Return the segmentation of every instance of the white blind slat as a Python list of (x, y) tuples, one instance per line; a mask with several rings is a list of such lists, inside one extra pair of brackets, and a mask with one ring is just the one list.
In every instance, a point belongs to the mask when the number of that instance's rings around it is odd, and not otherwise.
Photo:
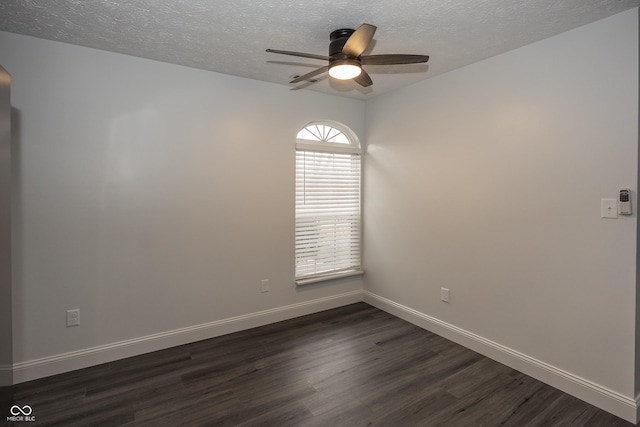
[(321, 274), (360, 269), (361, 248), (360, 239), (361, 233), (360, 154), (336, 152), (335, 153), (297, 150), (296, 157), (296, 278), (315, 276)]

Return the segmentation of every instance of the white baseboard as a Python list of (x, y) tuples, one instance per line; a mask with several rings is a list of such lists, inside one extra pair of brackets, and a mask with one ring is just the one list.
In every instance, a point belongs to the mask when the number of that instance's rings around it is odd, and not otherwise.
[(435, 333), (526, 374), (630, 422), (636, 425), (640, 415), (639, 395), (636, 399), (628, 397), (541, 361), (494, 342), (465, 330), (367, 291), (363, 292), (363, 300), (367, 303), (425, 329)]
[(125, 358), (223, 335), (302, 316), (362, 301), (362, 291), (359, 290), (342, 294), (225, 319), (114, 343), (14, 364), (13, 369), (13, 380), (15, 384)]

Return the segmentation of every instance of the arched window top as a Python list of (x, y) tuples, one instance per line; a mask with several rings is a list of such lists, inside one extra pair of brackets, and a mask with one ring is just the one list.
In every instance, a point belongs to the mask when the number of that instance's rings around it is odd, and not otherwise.
[(297, 137), (297, 149), (328, 151), (339, 152), (360, 153), (360, 144), (355, 134), (348, 128), (340, 123), (329, 121), (311, 122), (298, 132)]
[(327, 124), (317, 123), (308, 125), (298, 133), (297, 138), (305, 140), (345, 144), (349, 144), (350, 142), (346, 135), (338, 129)]

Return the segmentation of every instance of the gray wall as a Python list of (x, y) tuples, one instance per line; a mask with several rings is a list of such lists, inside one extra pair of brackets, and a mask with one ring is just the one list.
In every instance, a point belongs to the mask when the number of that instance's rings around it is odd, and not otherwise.
[[(619, 188), (633, 188), (634, 208), (637, 214), (638, 92), (638, 13), (635, 9), (371, 100), (367, 105), (367, 153), (365, 161), (365, 291), (457, 329), (459, 338), (468, 332), (554, 372), (572, 377), (605, 394), (612, 390), (628, 407), (635, 407), (636, 243), (637, 216), (600, 219), (600, 198), (617, 198)], [(450, 304), (440, 301), (440, 287), (450, 288)]]
[[(294, 190), (296, 133), (312, 120), (338, 120), (362, 136), (364, 129), (364, 103), (306, 91), (291, 91), (276, 85), (7, 33), (0, 33), (0, 58), (13, 77), (13, 106), (21, 113), (20, 157), (15, 166), (19, 181), (18, 219), (13, 229), (20, 244), (15, 255), (14, 352), (20, 380), (103, 360), (90, 358), (103, 351), (111, 357), (127, 356), (131, 347), (148, 352), (151, 340), (161, 346), (181, 343), (162, 339), (183, 336), (187, 341), (230, 330), (223, 328), (232, 321), (245, 326), (287, 315), (277, 311), (289, 306), (290, 315), (302, 313), (307, 305), (355, 291), (359, 298), (363, 279), (354, 278), (296, 289), (294, 282)], [(66, 309), (81, 309), (81, 326), (66, 328)], [(260, 293), (261, 279), (270, 279), (270, 293)], [(67, 365), (46, 369), (62, 360)], [(249, 318), (253, 313), (261, 313), (260, 319)]]

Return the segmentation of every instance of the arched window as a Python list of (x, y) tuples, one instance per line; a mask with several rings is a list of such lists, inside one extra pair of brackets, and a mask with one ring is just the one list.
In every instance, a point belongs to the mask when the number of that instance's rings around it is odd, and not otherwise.
[(336, 143), (343, 144), (349, 144), (351, 143), (348, 137), (340, 130), (328, 124), (317, 123), (313, 123), (308, 125), (299, 132), (297, 136), (298, 139), (320, 142)]
[(350, 152), (360, 154), (360, 144), (355, 134), (345, 126), (335, 122), (324, 121), (326, 122), (312, 122), (299, 131), (297, 135), (297, 142), (296, 147), (298, 150), (302, 149), (326, 151), (333, 152)]
[(315, 122), (309, 124), (298, 132), (296, 147), (296, 242), (295, 246), (296, 268), (296, 281), (298, 285), (363, 273), (361, 269), (361, 154), (360, 145), (354, 133), (343, 125), (333, 122)]

